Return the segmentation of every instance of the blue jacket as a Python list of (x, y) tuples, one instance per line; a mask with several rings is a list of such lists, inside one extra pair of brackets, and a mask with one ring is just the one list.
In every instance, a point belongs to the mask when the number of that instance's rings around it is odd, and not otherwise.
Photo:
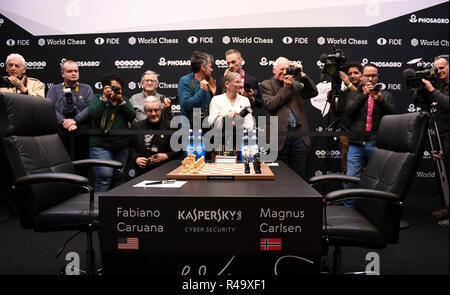
[(178, 94), (180, 106), (181, 114), (187, 117), (191, 120), (192, 116), (193, 108), (201, 108), (202, 113), (206, 116), (209, 110), (209, 106), (211, 98), (210, 92), (200, 88), (200, 81), (194, 78), (194, 73), (190, 73), (180, 78), (178, 85)]

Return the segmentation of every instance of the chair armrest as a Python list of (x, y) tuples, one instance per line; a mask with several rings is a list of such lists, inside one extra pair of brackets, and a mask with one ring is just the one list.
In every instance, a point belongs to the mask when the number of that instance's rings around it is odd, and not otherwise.
[(58, 182), (62, 182), (82, 186), (89, 186), (89, 180), (82, 176), (74, 174), (66, 173), (40, 173), (38, 174), (34, 174), (23, 176), (18, 178), (14, 181), (13, 186), (17, 188), (29, 185), (41, 183)]
[(73, 161), (72, 163), (75, 167), (90, 166), (105, 166), (107, 167), (121, 169), (123, 166), (121, 162), (113, 160), (99, 159), (85, 159), (81, 160)]
[(394, 193), (377, 190), (369, 189), (352, 188), (348, 189), (337, 190), (329, 193), (325, 195), (325, 200), (327, 204), (335, 201), (349, 199), (377, 199), (401, 205), (402, 201), (399, 201), (399, 197)]
[(336, 174), (328, 174), (330, 175), (326, 175), (314, 176), (312, 177), (307, 181), (311, 184), (317, 184), (325, 182), (336, 181), (342, 181), (355, 183), (359, 183), (360, 178), (351, 176)]

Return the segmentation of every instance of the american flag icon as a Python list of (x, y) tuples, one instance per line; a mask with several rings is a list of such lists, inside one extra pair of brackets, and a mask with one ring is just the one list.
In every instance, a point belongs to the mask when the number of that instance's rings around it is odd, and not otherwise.
[(280, 238), (260, 238), (260, 251), (281, 251), (282, 249), (282, 239)]
[(137, 238), (126, 237), (124, 238), (118, 238), (118, 249), (121, 250), (138, 250), (139, 248), (139, 239)]

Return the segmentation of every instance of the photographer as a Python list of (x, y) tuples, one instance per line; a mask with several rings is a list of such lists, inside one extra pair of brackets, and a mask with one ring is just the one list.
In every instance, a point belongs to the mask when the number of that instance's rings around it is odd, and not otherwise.
[(47, 94), (47, 98), (53, 101), (55, 108), (56, 116), (59, 128), (59, 134), (69, 153), (74, 154), (74, 159), (82, 159), (88, 157), (88, 150), (84, 151), (88, 146), (88, 138), (81, 135), (78, 135), (73, 152), (70, 146), (70, 137), (75, 130), (80, 126), (84, 129), (90, 129), (90, 122), (88, 118), (89, 105), (94, 94), (92, 89), (88, 84), (79, 83), (79, 69), (77, 63), (72, 60), (64, 60), (61, 65), (61, 75), (64, 80), (62, 83), (52, 86)]
[[(349, 119), (344, 112), (347, 101), (348, 94), (352, 91), (358, 91), (358, 90), (362, 83), (362, 67), (360, 62), (356, 61), (349, 61), (345, 66), (345, 72), (339, 70), (339, 76), (340, 78), (347, 88), (342, 93), (339, 97), (339, 100), (336, 105), (335, 103), (330, 103), (333, 113), (338, 117), (340, 117), (340, 122), (345, 128), (350, 129), (350, 123)], [(349, 136), (339, 136), (340, 144), (341, 148), (342, 162), (342, 170), (345, 174), (347, 170), (347, 157), (349, 142)], [(331, 90), (328, 94), (328, 101), (332, 101), (334, 99), (331, 97)]]
[(26, 63), (24, 58), (19, 54), (14, 53), (7, 56), (6, 63), (6, 71), (10, 77), (2, 77), (0, 83), (0, 92), (8, 92), (17, 93), (41, 97), (44, 98), (45, 96), (45, 85), (37, 79), (25, 76), (26, 68)]
[(164, 106), (159, 97), (149, 96), (144, 100), (144, 111), (147, 117), (143, 120), (134, 123), (131, 127), (132, 130), (142, 130), (149, 131), (149, 135), (144, 133), (132, 136), (131, 141), (131, 148), (130, 159), (128, 167), (129, 172), (129, 176), (133, 177), (138, 176), (153, 169), (170, 160), (175, 159), (180, 155), (180, 152), (173, 152), (170, 146), (170, 136), (161, 134), (162, 135), (151, 134), (152, 130), (170, 130), (170, 121), (167, 119), (162, 117)]
[(170, 99), (159, 93), (155, 90), (158, 88), (159, 81), (158, 78), (158, 74), (150, 70), (144, 72), (141, 78), (141, 82), (140, 83), (142, 87), (142, 92), (135, 94), (131, 96), (130, 101), (136, 111), (136, 117), (135, 122), (143, 120), (147, 118), (144, 109), (144, 102), (146, 97), (153, 96), (158, 97), (162, 102), (164, 107), (162, 115), (164, 118), (171, 119), (173, 115), (172, 114), (171, 105), (172, 103)]
[[(270, 115), (278, 117), (278, 131), (283, 132), (294, 131), (309, 132), (306, 115), (304, 111), (303, 100), (312, 98), (318, 95), (318, 91), (313, 80), (304, 73), (302, 64), (297, 64), (291, 65), (290, 61), (283, 57), (279, 57), (275, 62), (273, 66), (273, 78), (263, 81), (260, 85), (260, 90), (265, 105)], [(278, 135), (278, 159), (284, 162), (299, 175), (305, 179), (306, 174), (306, 146), (311, 142), (308, 136), (282, 136)], [(268, 121), (266, 127), (266, 134), (268, 134), (270, 129), (270, 122)]]
[[(368, 135), (353, 135), (349, 137), (349, 148), (347, 156), (347, 171), (346, 175), (359, 177), (362, 170), (370, 158), (375, 148), (376, 134), (381, 118), (385, 115), (397, 113), (392, 95), (388, 92), (380, 90), (377, 86), (378, 78), (378, 70), (376, 66), (372, 64), (366, 64), (363, 69), (362, 83), (358, 90), (349, 92), (347, 98), (347, 103), (344, 112), (349, 119), (351, 132), (368, 132)], [(344, 205), (348, 207), (353, 207), (353, 200), (345, 200)], [(355, 185), (346, 183), (345, 188), (349, 188)]]
[[(448, 55), (438, 55), (434, 61), (434, 66), (437, 70), (437, 75), (439, 84), (436, 89), (431, 82), (425, 79), (422, 79), (423, 86), (426, 92), (422, 91), (420, 93), (426, 97), (422, 97), (416, 91), (415, 98), (415, 102), (419, 104), (425, 103), (426, 104), (436, 103), (436, 107), (435, 117), (439, 132), (444, 155), (444, 164), (448, 179), (449, 165), (449, 66)], [(449, 220), (448, 207), (445, 207), (437, 211), (433, 212), (433, 216), (442, 219), (438, 224), (444, 227), (448, 227)]]
[[(128, 158), (129, 150), (129, 137), (126, 135), (110, 135), (111, 130), (124, 130), (128, 129), (128, 123), (132, 122), (136, 116), (136, 112), (127, 98), (122, 96), (122, 85), (124, 85), (122, 78), (115, 74), (107, 74), (102, 79), (103, 91), (102, 95), (95, 95), (93, 98), (89, 107), (89, 114), (92, 120), (92, 129), (101, 131), (102, 135), (91, 136), (90, 141), (90, 158), (95, 159), (106, 159), (119, 161), (125, 166)], [(106, 167), (94, 167), (95, 181), (95, 192), (102, 192), (107, 190), (120, 184), (122, 180), (120, 174), (112, 168)]]

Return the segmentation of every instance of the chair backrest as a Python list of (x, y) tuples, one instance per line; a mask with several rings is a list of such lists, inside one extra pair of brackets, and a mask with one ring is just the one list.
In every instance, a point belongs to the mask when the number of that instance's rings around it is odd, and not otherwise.
[[(54, 105), (51, 100), (26, 95), (10, 93), (0, 93), (0, 143), (9, 163), (13, 179), (30, 174), (55, 172), (66, 173), (74, 173), (74, 168), (67, 152), (57, 133), (57, 123)], [(17, 207), (21, 225), (26, 228), (33, 228), (33, 217), (40, 212), (73, 196), (77, 190), (68, 189), (67, 185), (59, 183), (33, 185), (28, 188), (22, 189), (14, 194), (14, 202)]]
[[(425, 139), (427, 135), (427, 131), (429, 119), (429, 115), (425, 113), (409, 113), (405, 114), (384, 116), (381, 120), (376, 139), (376, 147), (368, 164), (360, 178), (359, 188), (373, 189), (396, 193), (399, 197), (399, 201), (404, 201), (409, 187), (413, 179), (418, 165), (423, 155)], [(384, 233), (390, 243), (394, 243), (398, 242), (399, 230), (399, 224), (401, 216), (401, 212), (400, 207), (394, 204), (376, 200), (359, 199), (354, 201), (356, 209), (362, 213), (374, 223), (380, 231)]]

